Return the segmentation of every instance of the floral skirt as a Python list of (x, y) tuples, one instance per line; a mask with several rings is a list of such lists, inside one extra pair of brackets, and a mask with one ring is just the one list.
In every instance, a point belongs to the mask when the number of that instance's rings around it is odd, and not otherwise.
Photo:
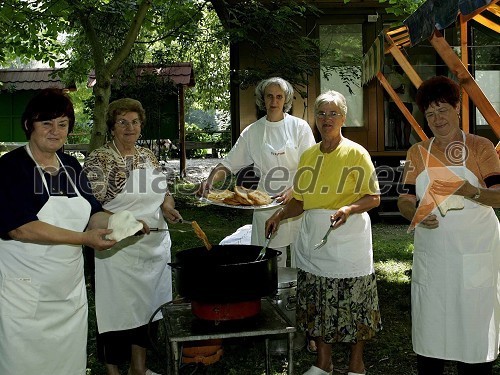
[(324, 342), (329, 343), (341, 342), (346, 343), (354, 343), (358, 341), (367, 340), (375, 336), (375, 333), (382, 329), (375, 274), (352, 278), (332, 278), (317, 276), (299, 269), (297, 277), (297, 301), (296, 320), (298, 329), (308, 333), (311, 337), (322, 337)]

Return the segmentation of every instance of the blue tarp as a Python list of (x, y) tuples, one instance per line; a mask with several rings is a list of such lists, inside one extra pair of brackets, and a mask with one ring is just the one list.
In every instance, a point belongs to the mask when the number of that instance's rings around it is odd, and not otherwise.
[(449, 26), (455, 22), (460, 11), (463, 15), (467, 15), (478, 9), (491, 3), (491, 0), (427, 0), (412, 14), (402, 22), (408, 27), (411, 44), (415, 45), (422, 41), (431, 37), (435, 29), (442, 30)]

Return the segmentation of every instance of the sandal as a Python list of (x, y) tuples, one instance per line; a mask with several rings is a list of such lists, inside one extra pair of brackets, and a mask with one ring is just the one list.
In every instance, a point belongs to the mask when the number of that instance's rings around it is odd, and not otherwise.
[(317, 348), (316, 343), (313, 337), (306, 335), (307, 345), (306, 347), (308, 352), (312, 354), (317, 354)]
[[(146, 375), (162, 375), (157, 373), (149, 369), (146, 369), (145, 374)], [(130, 368), (127, 374), (128, 375), (132, 374), (131, 373), (131, 371)]]

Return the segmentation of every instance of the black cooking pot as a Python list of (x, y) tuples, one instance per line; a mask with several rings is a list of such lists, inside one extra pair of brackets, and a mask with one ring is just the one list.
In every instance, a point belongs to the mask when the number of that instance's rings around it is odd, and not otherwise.
[(255, 262), (261, 246), (245, 245), (216, 245), (209, 251), (203, 246), (178, 252), (175, 256), (175, 263), (168, 263), (175, 271), (175, 276), (177, 292), (182, 296), (197, 301), (211, 303), (229, 303), (253, 300), (276, 294), (278, 285), (277, 274), (277, 258), (282, 252), (268, 248), (264, 259)]

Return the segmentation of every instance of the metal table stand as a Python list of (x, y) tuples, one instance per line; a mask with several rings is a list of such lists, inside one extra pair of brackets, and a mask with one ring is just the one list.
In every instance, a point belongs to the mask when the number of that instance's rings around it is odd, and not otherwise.
[(269, 340), (270, 336), (287, 334), (288, 368), (288, 375), (293, 375), (293, 340), (296, 329), (292, 322), (286, 316), (269, 298), (262, 298), (261, 303), (261, 312), (255, 317), (239, 320), (216, 322), (201, 320), (193, 315), (190, 303), (166, 304), (161, 307), (165, 329), (168, 367), (172, 369), (175, 375), (179, 375), (180, 352), (179, 348), (183, 342), (191, 341), (242, 337), (265, 336), (265, 357), (266, 374), (270, 375), (270, 361)]

